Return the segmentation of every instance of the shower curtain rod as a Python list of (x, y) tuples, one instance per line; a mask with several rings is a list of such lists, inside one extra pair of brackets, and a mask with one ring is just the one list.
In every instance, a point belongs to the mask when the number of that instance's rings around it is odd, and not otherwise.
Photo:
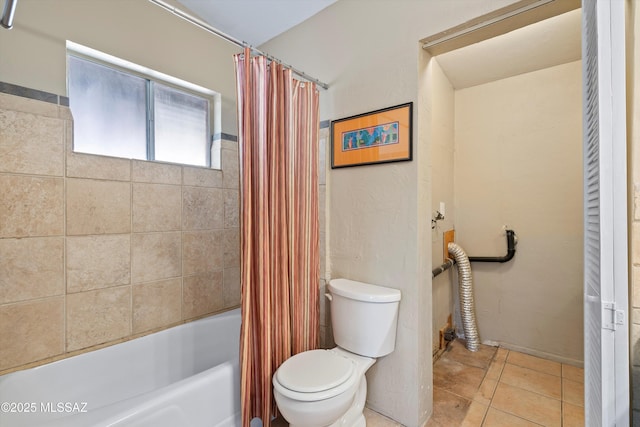
[(183, 19), (225, 40), (243, 48), (249, 48), (252, 52), (265, 57), (271, 61), (274, 61), (281, 64), (285, 67), (292, 70), (295, 74), (325, 89), (329, 88), (328, 84), (324, 83), (318, 79), (314, 78), (274, 57), (263, 52), (243, 41), (237, 39), (213, 27), (201, 20), (161, 0), (149, 0), (149, 1)]

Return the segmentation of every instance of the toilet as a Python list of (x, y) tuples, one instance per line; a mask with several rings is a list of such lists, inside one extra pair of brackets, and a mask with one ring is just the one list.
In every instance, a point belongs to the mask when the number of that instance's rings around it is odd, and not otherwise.
[(401, 295), (400, 290), (344, 279), (330, 280), (326, 296), (331, 304), (331, 320), (336, 347), (329, 350), (312, 350), (300, 353), (288, 359), (278, 368), (273, 377), (274, 395), (279, 411), (292, 427), (365, 427), (366, 423), (363, 413), (367, 390), (365, 373), (375, 362), (377, 358), (391, 353), (395, 347), (398, 308)]

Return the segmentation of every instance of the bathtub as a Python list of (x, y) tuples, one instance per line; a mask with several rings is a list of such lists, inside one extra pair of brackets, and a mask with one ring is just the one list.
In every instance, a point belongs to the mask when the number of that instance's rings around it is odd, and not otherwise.
[(240, 323), (240, 309), (224, 313), (181, 325), (136, 339), (34, 368), (4, 375), (0, 379), (0, 427), (40, 426), (47, 427), (151, 426), (155, 427), (200, 426), (215, 427), (240, 426), (239, 373), (238, 359)]

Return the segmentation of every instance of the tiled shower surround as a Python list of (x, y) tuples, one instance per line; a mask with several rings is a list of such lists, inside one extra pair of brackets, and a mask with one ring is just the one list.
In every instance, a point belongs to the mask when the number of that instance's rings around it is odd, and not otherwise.
[[(221, 170), (83, 154), (72, 152), (72, 119), (69, 107), (57, 104), (59, 97), (51, 95), (40, 100), (30, 99), (29, 89), (20, 88), (14, 95), (0, 92), (0, 374), (44, 363), (129, 339), (210, 314), (238, 306), (240, 301), (239, 208), (239, 179), (237, 142), (222, 139)], [(321, 300), (320, 343), (322, 347), (333, 347), (328, 311), (325, 304), (325, 193), (326, 183), (325, 164), (329, 122), (324, 122), (320, 131), (320, 296)]]
[(222, 140), (222, 170), (72, 153), (72, 122), (69, 107), (0, 92), (0, 373), (22, 368), (31, 363), (50, 360), (118, 341), (237, 306), (240, 302), (239, 249), (239, 184), (237, 142)]

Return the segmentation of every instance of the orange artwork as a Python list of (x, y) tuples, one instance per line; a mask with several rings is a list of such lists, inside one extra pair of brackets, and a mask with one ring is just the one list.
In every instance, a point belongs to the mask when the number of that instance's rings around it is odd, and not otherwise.
[(332, 168), (412, 160), (412, 103), (408, 103), (338, 120), (332, 121)]

